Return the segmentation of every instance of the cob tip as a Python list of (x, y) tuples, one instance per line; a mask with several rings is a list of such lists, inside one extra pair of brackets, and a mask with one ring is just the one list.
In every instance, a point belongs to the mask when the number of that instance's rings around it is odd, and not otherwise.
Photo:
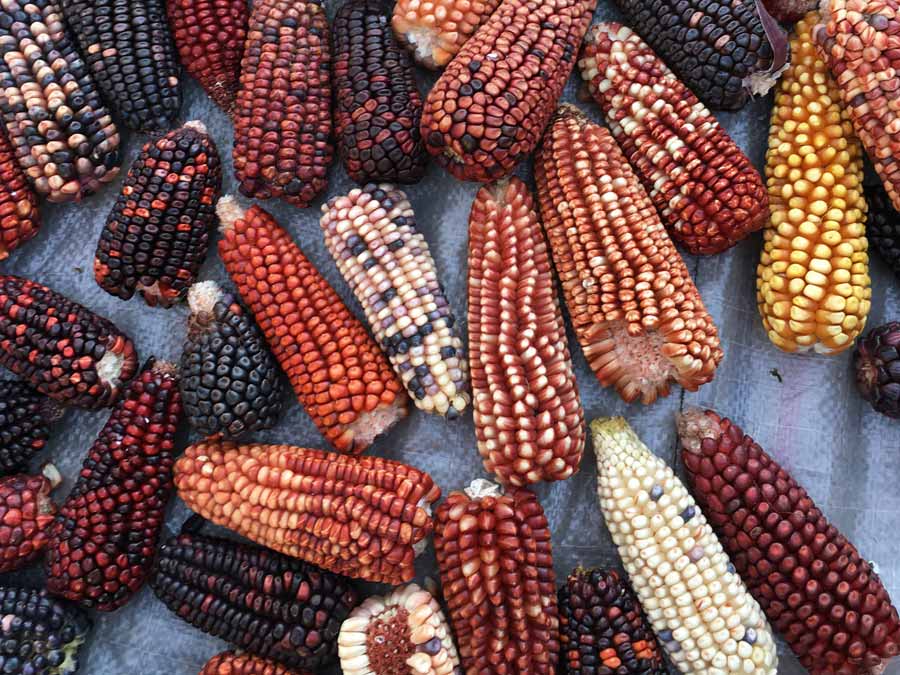
[(116, 389), (120, 387), (122, 383), (121, 377), (122, 371), (126, 363), (126, 358), (124, 354), (112, 348), (107, 350), (96, 364), (95, 368), (99, 380), (105, 384), (109, 384), (111, 388)]
[(699, 408), (690, 407), (676, 415), (676, 426), (681, 445), (685, 450), (698, 455), (701, 451), (701, 447), (703, 439), (717, 438), (721, 433), (720, 420), (717, 415), (711, 414)]
[(211, 314), (216, 304), (221, 300), (223, 293), (217, 282), (210, 280), (193, 284), (190, 289), (188, 295), (188, 304), (192, 314)]
[(200, 134), (207, 135), (209, 134), (208, 129), (204, 122), (197, 120), (192, 120), (183, 124), (184, 128), (193, 130)]
[(165, 378), (177, 378), (179, 370), (177, 365), (173, 362), (164, 360), (157, 360), (153, 359), (151, 367), (151, 372)]
[(474, 480), (464, 489), (464, 493), (472, 500), (477, 500), (486, 497), (498, 497), (503, 496), (504, 492), (503, 486), (486, 479), (479, 478)]
[(220, 221), (220, 232), (224, 234), (232, 230), (236, 222), (244, 217), (246, 210), (233, 195), (224, 195), (218, 201), (216, 207), (216, 212)]
[(41, 474), (47, 479), (51, 486), (52, 490), (62, 484), (63, 480), (61, 473), (53, 463), (48, 461), (41, 466)]

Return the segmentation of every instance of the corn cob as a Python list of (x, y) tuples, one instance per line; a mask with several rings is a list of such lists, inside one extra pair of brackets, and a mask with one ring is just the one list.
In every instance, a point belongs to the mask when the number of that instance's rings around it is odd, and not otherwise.
[(300, 208), (308, 206), (327, 185), (327, 171), (332, 159), (330, 57), (327, 17), (320, 0), (257, 0), (252, 8), (235, 109), (234, 166), (241, 194), (261, 199), (280, 197)]
[(680, 415), (678, 425), (682, 454), (691, 488), (755, 598), (759, 601), (775, 629), (782, 633), (806, 669), (815, 675), (863, 675), (883, 672), (885, 661), (900, 653), (900, 618), (878, 576), (872, 567), (823, 515), (804, 489), (766, 452), (730, 420), (718, 416), (715, 412), (693, 409)]
[(485, 675), (490, 673), (553, 674), (558, 661), (559, 643), (559, 624), (550, 532), (546, 517), (535, 495), (525, 488), (513, 488), (503, 495), (489, 481), (477, 480), (464, 492), (452, 492), (435, 514), (435, 546), (444, 594), (459, 647), (463, 670), (468, 675)]
[(333, 660), (337, 652), (337, 641), (341, 623), (357, 603), (357, 595), (346, 579), (260, 547), (238, 544), (227, 540), (191, 534), (180, 534), (161, 547), (151, 583), (154, 593), (170, 610), (195, 627), (259, 656), (279, 662), (292, 668), (318, 668)]
[(51, 427), (63, 417), (64, 410), (58, 403), (42, 395), (25, 383), (11, 380), (0, 380), (0, 475), (5, 475), (26, 472), (32, 457), (43, 449), (49, 436)]
[(609, 128), (641, 180), (672, 237), (694, 254), (714, 254), (724, 251), (764, 225), (768, 217), (767, 196), (761, 177), (749, 160), (706, 108), (632, 30), (617, 23), (600, 23), (588, 30), (579, 67), (592, 95), (604, 111)]
[(623, 418), (610, 418), (592, 421), (591, 427), (598, 468), (598, 494), (604, 519), (648, 619), (673, 664), (684, 674), (725, 675), (738, 674), (775, 675), (777, 671), (776, 649), (771, 631), (757, 602), (749, 594), (708, 523), (685, 488), (666, 463), (651, 453)]
[(869, 208), (866, 226), (866, 237), (872, 248), (884, 261), (898, 279), (900, 279), (900, 214), (893, 207), (887, 194), (882, 185), (865, 185), (865, 199)]
[(591, 20), (597, 0), (504, 0), (455, 57), (427, 96), (422, 117), (422, 136), (430, 153), (454, 176), (463, 180), (486, 182), (506, 176), (533, 151), (550, 119), (576, 60), (577, 50)]
[(529, 190), (521, 180), (514, 177), (479, 190), (472, 208), (469, 223), (468, 328), (477, 445), (487, 471), (494, 473), (502, 484), (522, 486), (542, 480), (564, 480), (579, 470), (585, 442), (584, 412), (581, 405), (546, 244)]
[(223, 292), (214, 281), (204, 281), (191, 287), (188, 297), (191, 310), (187, 340), (182, 351), (180, 389), (186, 415), (191, 425), (205, 436), (222, 433), (234, 439), (247, 432), (271, 428), (276, 423), (282, 407), (279, 367), (268, 350), (263, 336), (246, 312), (232, 295)]
[(126, 301), (138, 291), (149, 306), (170, 307), (184, 297), (197, 275), (207, 253), (211, 231), (216, 221), (215, 205), (221, 192), (221, 168), (216, 145), (201, 122), (189, 122), (185, 126), (148, 142), (130, 170), (98, 241), (94, 262), (96, 282), (107, 292)]
[(762, 0), (763, 4), (768, 12), (777, 20), (784, 23), (793, 23), (800, 20), (809, 12), (817, 8), (817, 0)]
[(255, 205), (245, 212), (232, 198), (222, 198), (218, 208), (223, 230), (218, 250), (228, 272), (264, 334), (274, 355), (287, 375), (298, 398), (328, 442), (341, 452), (362, 453), (378, 435), (386, 432), (407, 413), (407, 399), (385, 356), (363, 326), (344, 305), (340, 298), (304, 255), (299, 248), (267, 212)]
[(20, 376), (39, 392), (64, 404), (93, 409), (112, 406), (121, 393), (123, 383), (128, 381), (136, 372), (137, 358), (133, 343), (108, 320), (95, 314), (87, 308), (36, 282), (11, 275), (0, 275), (0, 364)]
[(779, 348), (789, 352), (812, 349), (819, 353), (834, 354), (850, 347), (864, 327), (870, 307), (867, 244), (864, 231), (866, 205), (862, 190), (862, 156), (838, 97), (836, 86), (811, 42), (810, 33), (817, 14), (813, 13), (797, 24), (792, 42), (792, 62), (780, 85), (772, 115), (766, 169), (772, 222), (765, 232), (765, 242), (757, 272), (757, 302), (769, 339)]
[(50, 492), (61, 483), (62, 479), (57, 469), (50, 463), (42, 467), (42, 475), (15, 475), (0, 479), (0, 573), (7, 573), (29, 564), (41, 555), (48, 544), (48, 528), (53, 521), (57, 509), (50, 496)]
[(369, 184), (344, 196), (332, 198), (322, 209), (321, 225), (326, 245), (343, 276), (353, 290), (380, 345), (418, 408), (455, 420), (469, 404), (468, 369), (462, 340), (456, 328), (456, 320), (442, 287), (427, 242), (416, 228), (415, 215), (404, 192), (389, 185)]
[(0, 117), (0, 260), (5, 260), (15, 248), (33, 238), (37, 233), (40, 226), (40, 219), (38, 211), (37, 198), (17, 160), (15, 151), (3, 127), (3, 121)]
[(589, 121), (577, 108), (564, 104), (553, 121), (536, 156), (535, 173), (544, 226), (575, 330), (589, 364), (603, 386), (613, 386), (628, 403), (639, 398), (646, 404), (668, 394), (671, 381), (692, 391), (711, 380), (722, 357), (718, 334), (685, 265), (665, 231), (653, 205), (608, 131)]
[(872, 329), (859, 342), (853, 353), (853, 366), (857, 388), (863, 399), (869, 402), (874, 410), (891, 418), (900, 419), (900, 322), (892, 321)]
[(309, 675), (303, 671), (289, 669), (275, 662), (248, 654), (238, 653), (234, 651), (227, 651), (215, 656), (206, 663), (198, 675)]
[(371, 596), (351, 612), (342, 625), (338, 643), (338, 651), (343, 675), (452, 675), (458, 671), (460, 663), (450, 628), (436, 599), (427, 591), (413, 583), (394, 590), (385, 596)]
[(249, 4), (244, 0), (167, 0), (167, 13), (171, 32), (185, 70), (195, 78), (214, 102), (229, 114), (233, 114), (239, 80), (241, 58), (243, 54), (249, 19)]
[(414, 574), (414, 558), (433, 529), (428, 507), (440, 497), (440, 491), (428, 474), (398, 462), (374, 457), (356, 457), (282, 445), (238, 445), (213, 438), (189, 447), (175, 465), (175, 484), (187, 506), (212, 522), (230, 528), (256, 542), (340, 574), (372, 581), (397, 584), (411, 580)]
[(3, 0), (0, 10), (0, 52), (5, 55), (0, 61), (0, 114), (21, 167), (37, 192), (52, 202), (76, 201), (95, 192), (102, 184), (110, 181), (118, 174), (119, 156), (119, 136), (87, 68), (66, 31), (62, 16), (54, 0)]
[(627, 583), (619, 578), (619, 574), (613, 570), (587, 569), (578, 567), (569, 577), (558, 593), (560, 619), (561, 665), (559, 675), (595, 674), (600, 675), (667, 675), (668, 671), (665, 666), (657, 640), (645, 619), (640, 605)]

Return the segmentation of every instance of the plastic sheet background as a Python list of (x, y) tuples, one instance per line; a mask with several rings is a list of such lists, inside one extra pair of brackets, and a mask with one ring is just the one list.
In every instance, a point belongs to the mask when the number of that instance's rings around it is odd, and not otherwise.
[[(900, 595), (900, 424), (872, 411), (854, 390), (849, 353), (834, 357), (783, 354), (768, 342), (755, 306), (755, 274), (762, 238), (758, 233), (722, 255), (704, 258), (685, 257), (707, 306), (719, 327), (726, 356), (713, 382), (692, 395), (674, 387), (673, 394), (650, 407), (624, 404), (614, 392), (602, 389), (590, 371), (570, 330), (569, 335), (586, 419), (623, 414), (653, 451), (677, 465), (674, 414), (688, 404), (711, 407), (734, 419), (803, 483), (827, 515), (877, 568), (896, 601)], [(186, 330), (188, 310), (184, 305), (168, 310), (148, 308), (138, 297), (126, 303), (103, 292), (93, 280), (92, 262), (97, 239), (121, 184), (121, 178), (79, 205), (42, 205), (43, 228), (37, 238), (12, 254), (0, 270), (44, 282), (112, 320), (135, 340), (142, 360), (151, 355), (177, 361)], [(145, 587), (129, 605), (113, 614), (95, 614), (95, 628), (83, 652), (80, 673), (87, 675), (194, 675), (210, 657), (228, 647), (224, 642), (203, 634), (172, 615)], [(418, 226), (429, 242), (440, 274), (465, 335), (467, 227), (469, 209), (479, 185), (457, 181), (433, 165), (422, 182), (406, 190), (416, 211)], [(535, 489), (550, 519), (558, 581), (576, 565), (620, 565), (597, 505), (595, 460), (589, 443), (579, 474), (563, 483), (541, 484)], [(370, 453), (404, 461), (429, 471), (446, 494), (486, 475), (476, 449), (471, 412), (453, 423), (416, 411), (370, 449)], [(336, 160), (327, 193), (312, 208), (300, 210), (273, 199), (264, 203), (358, 316), (363, 315), (324, 246), (319, 224), (320, 206), (329, 196), (345, 193), (354, 186)], [(67, 481), (55, 494), (59, 501), (72, 486), (84, 456), (110, 413), (70, 410), (42, 454), (58, 465)], [(225, 193), (236, 190), (231, 165), (232, 125), (194, 81), (186, 77), (182, 120), (200, 119), (207, 124), (223, 158)], [(717, 115), (735, 139), (761, 169), (767, 141), (771, 96), (754, 101), (739, 113)], [(276, 429), (254, 435), (253, 440), (327, 447), (284, 381), (285, 411)], [(875, 255), (870, 266), (873, 288), (869, 327), (900, 317), (900, 284)], [(233, 289), (213, 246), (200, 276)], [(125, 132), (123, 177), (146, 138)], [(191, 514), (182, 502), (173, 497), (167, 522), (171, 534)], [(806, 672), (781, 642), (779, 673), (792, 675)], [(418, 561), (419, 581), (436, 573), (432, 547)], [(3, 583), (40, 583), (39, 569), (0, 578)], [(608, 0), (602, 0), (595, 19), (619, 18)], [(423, 94), (434, 82), (435, 74), (416, 69)], [(578, 78), (573, 73), (563, 98), (574, 102)], [(596, 121), (603, 117), (593, 102), (578, 104)], [(182, 426), (179, 448), (199, 438)], [(886, 670), (887, 675), (900, 675), (900, 661)], [(518, 173), (530, 180), (530, 167), (522, 165)], [(340, 3), (326, 0), (331, 16)], [(336, 665), (320, 674), (340, 673)]]

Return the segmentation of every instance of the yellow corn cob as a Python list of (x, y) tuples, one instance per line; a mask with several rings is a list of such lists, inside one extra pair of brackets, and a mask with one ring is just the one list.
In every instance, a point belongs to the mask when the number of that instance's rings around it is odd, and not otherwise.
[(862, 189), (862, 154), (835, 82), (811, 41), (811, 31), (819, 15), (813, 11), (797, 24), (791, 41), (792, 61), (780, 84), (772, 114), (766, 170), (771, 217), (757, 274), (757, 302), (769, 339), (781, 349), (790, 352), (812, 349), (819, 353), (834, 354), (849, 348), (864, 328), (870, 307), (867, 243), (864, 232), (867, 208)]

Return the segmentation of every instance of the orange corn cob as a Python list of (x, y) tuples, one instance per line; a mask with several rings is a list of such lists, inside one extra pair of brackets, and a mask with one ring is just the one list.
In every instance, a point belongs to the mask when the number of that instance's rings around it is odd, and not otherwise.
[(36, 195), (30, 186), (16, 158), (15, 152), (0, 121), (0, 260), (6, 259), (12, 250), (34, 237), (38, 231), (40, 224)]

